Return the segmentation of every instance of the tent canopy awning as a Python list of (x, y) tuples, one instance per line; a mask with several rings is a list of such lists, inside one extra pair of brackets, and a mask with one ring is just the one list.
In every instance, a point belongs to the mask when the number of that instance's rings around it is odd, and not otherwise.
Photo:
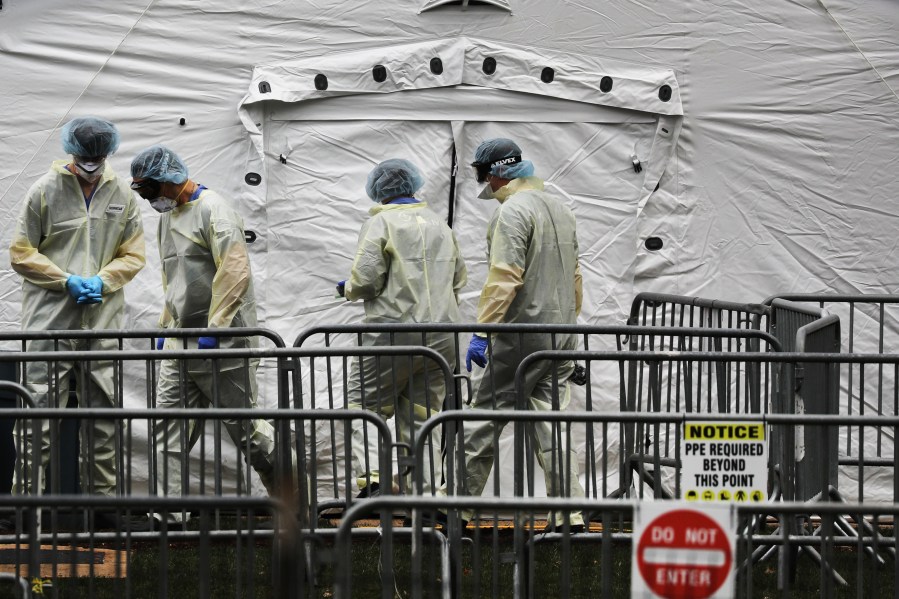
[[(670, 116), (682, 116), (683, 112), (677, 80), (672, 70), (543, 50), (525, 49), (512, 45), (461, 37), (355, 51), (255, 67), (248, 93), (241, 102), (242, 115), (251, 105), (268, 101), (292, 103), (357, 94), (386, 94), (403, 91), (450, 87), (462, 85), (532, 94), (536, 96)], [(255, 119), (243, 118), (250, 132), (258, 132)]]

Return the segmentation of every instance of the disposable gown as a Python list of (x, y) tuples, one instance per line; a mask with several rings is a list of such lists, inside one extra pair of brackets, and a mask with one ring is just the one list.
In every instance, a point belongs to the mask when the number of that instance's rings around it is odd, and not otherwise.
[[(370, 209), (371, 217), (361, 230), (350, 277), (346, 284), (345, 293), (348, 300), (363, 300), (367, 323), (453, 323), (459, 320), (458, 293), (466, 283), (467, 271), (454, 235), (446, 223), (423, 202), (379, 205)], [(368, 356), (358, 360), (353, 360), (348, 387), (348, 407), (369, 409), (387, 418), (395, 416), (398, 442), (412, 444), (423, 421), (441, 410), (447, 392), (442, 372), (433, 361), (418, 357), (379, 358)], [(394, 335), (392, 342), (389, 334), (365, 334), (361, 343), (366, 346), (389, 345), (426, 345), (443, 355), (451, 370), (455, 368), (456, 352), (453, 334), (434, 333)], [(354, 421), (352, 451), (353, 468), (361, 488), (369, 481), (379, 482), (379, 472), (371, 460), (378, 446), (373, 427), (364, 427), (360, 421)], [(439, 450), (439, 433), (430, 438), (431, 452), (425, 456), (425, 491), (436, 488), (442, 477), (442, 462)]]
[[(127, 181), (121, 180), (108, 165), (97, 185), (88, 205), (75, 175), (65, 169), (67, 160), (58, 160), (30, 189), (22, 206), (10, 249), (11, 267), (23, 277), (22, 327), (29, 330), (121, 329), (124, 306), (124, 286), (145, 266), (145, 243), (139, 207)], [(65, 406), (68, 402), (70, 372), (75, 371), (79, 407), (108, 408), (117, 406), (115, 390), (121, 386), (121, 380), (116, 380), (112, 361), (93, 361), (89, 363), (55, 362), (52, 371), (48, 363), (26, 363), (26, 383), (39, 407)], [(111, 495), (116, 494), (116, 422), (95, 420), (92, 427), (82, 422), (81, 473), (82, 490), (96, 494)], [(97, 275), (103, 280), (102, 303), (78, 305), (65, 288), (68, 275), (87, 277)], [(117, 342), (112, 339), (100, 340), (60, 340), (57, 347), (49, 339), (28, 342), (28, 351), (116, 350)], [(50, 456), (49, 421), (43, 421), (41, 464), (46, 465)], [(23, 476), (17, 472), (15, 488), (18, 493), (33, 492), (30, 470)], [(28, 433), (25, 440), (25, 455), (31, 455), (31, 437)], [(29, 425), (25, 424), (16, 431), (20, 436)]]
[[(157, 235), (162, 268), (165, 303), (159, 325), (165, 328), (204, 328), (255, 327), (257, 323), (253, 284), (242, 219), (219, 194), (205, 188), (196, 199), (161, 215)], [(259, 360), (235, 359), (222, 360), (162, 360), (157, 395), (157, 406), (161, 408), (217, 406), (227, 408), (250, 408), (256, 406), (257, 389), (256, 372)], [(157, 449), (165, 457), (157, 472), (157, 485), (161, 495), (178, 496), (182, 494), (182, 467), (200, 432), (195, 421), (167, 420), (157, 424), (156, 435)], [(260, 419), (245, 421), (227, 419), (222, 421), (234, 443), (244, 452), (266, 488), (271, 493), (275, 474), (274, 429), (270, 422)], [(218, 344), (221, 349), (256, 347), (259, 342), (253, 337), (221, 337)], [(180, 349), (185, 346), (183, 338), (166, 338), (164, 349)], [(187, 349), (197, 349), (197, 338), (187, 340)]]
[[(578, 247), (574, 214), (564, 204), (543, 190), (543, 182), (534, 176), (513, 180), (494, 194), (502, 202), (488, 225), (488, 273), (478, 306), (478, 323), (518, 323), (575, 324), (581, 305), (582, 281), (578, 260)], [(576, 335), (503, 333), (491, 335), (492, 353), (471, 405), (475, 409), (515, 409), (514, 374), (524, 357), (536, 351), (552, 349), (571, 350), (578, 348)], [(547, 493), (552, 496), (584, 496), (578, 478), (577, 456), (564, 442), (565, 436), (547, 422), (532, 425), (538, 461), (545, 474)], [(575, 368), (573, 362), (540, 362), (527, 371), (523, 385), (528, 410), (564, 410), (570, 402), (569, 378)], [(495, 437), (506, 423), (484, 421), (465, 424), (466, 481), (468, 494), (481, 495), (494, 463)], [(581, 516), (572, 514), (571, 524), (582, 524)], [(554, 438), (563, 440), (562, 452)], [(553, 392), (554, 381), (558, 392)]]

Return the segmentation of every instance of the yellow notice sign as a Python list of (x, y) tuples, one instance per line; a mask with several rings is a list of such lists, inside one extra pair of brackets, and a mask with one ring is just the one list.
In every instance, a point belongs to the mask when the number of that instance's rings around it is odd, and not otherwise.
[(680, 477), (682, 497), (690, 501), (757, 502), (766, 500), (768, 486), (768, 470), (766, 428), (764, 423), (754, 422), (708, 422), (684, 422), (680, 449), (681, 464)]
[(765, 425), (761, 423), (736, 423), (732, 424), (710, 423), (687, 423), (685, 426), (684, 439), (688, 441), (765, 441)]

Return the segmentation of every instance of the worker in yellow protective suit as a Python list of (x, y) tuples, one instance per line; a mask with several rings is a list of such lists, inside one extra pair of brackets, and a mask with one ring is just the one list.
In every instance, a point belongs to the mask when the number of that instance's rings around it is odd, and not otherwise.
[[(187, 165), (169, 148), (158, 144), (138, 152), (131, 164), (132, 186), (160, 215), (157, 237), (161, 263), (165, 301), (159, 323), (162, 328), (204, 328), (255, 327), (257, 323), (253, 281), (242, 218), (221, 195), (190, 179)], [(257, 359), (229, 358), (212, 362), (200, 359), (161, 361), (156, 407), (163, 408), (195, 408), (199, 407), (254, 408), (257, 400)], [(177, 497), (187, 493), (189, 481), (183, 480), (182, 467), (187, 468), (189, 452), (201, 433), (196, 421), (166, 420), (157, 424), (156, 447), (163, 459), (157, 469), (157, 487), (160, 494)], [(276, 476), (274, 429), (271, 423), (262, 419), (243, 420), (225, 419), (223, 423), (235, 445), (243, 451), (268, 492), (272, 493)], [(257, 338), (202, 336), (185, 340), (187, 349), (246, 348), (259, 346)], [(157, 341), (158, 349), (183, 349), (185, 341), (181, 337)]]
[[(120, 136), (114, 124), (99, 117), (78, 117), (65, 124), (61, 132), (63, 149), (72, 158), (53, 162), (49, 171), (30, 187), (22, 206), (10, 248), (11, 267), (22, 276), (22, 325), (25, 330), (121, 329), (125, 298), (124, 287), (145, 265), (144, 236), (139, 206), (126, 180), (119, 178), (105, 160), (119, 148)], [(75, 371), (78, 406), (85, 408), (116, 408), (121, 397), (121, 380), (116, 379), (112, 360), (82, 362), (26, 363), (25, 382), (38, 407), (65, 407), (68, 403), (70, 374)], [(117, 478), (116, 437), (124, 432), (124, 424), (107, 420), (81, 421), (81, 487), (83, 492), (110, 496), (125, 488)], [(17, 457), (14, 493), (32, 493), (44, 489), (43, 473), (50, 457), (50, 421), (42, 421), (41, 478), (35, 486), (30, 467), (25, 467), (25, 458), (34, 458), (29, 422), (22, 420), (16, 428), (17, 446), (24, 449)], [(34, 340), (27, 344), (28, 351), (117, 350), (116, 339), (78, 340)]]
[[(466, 284), (467, 272), (455, 237), (449, 225), (414, 195), (425, 183), (416, 166), (404, 159), (390, 159), (380, 163), (368, 174), (366, 193), (377, 204), (369, 210), (371, 216), (361, 230), (349, 280), (338, 283), (338, 291), (349, 300), (364, 300), (365, 323), (453, 323), (459, 320), (458, 293)], [(433, 361), (423, 358), (365, 356), (353, 361), (348, 382), (348, 408), (372, 410), (385, 418), (395, 417), (398, 441), (412, 446), (424, 421), (443, 407), (446, 389), (443, 372)], [(366, 433), (362, 421), (354, 421), (352, 444), (353, 468), (362, 497), (378, 496), (381, 482), (378, 469), (370, 464), (368, 448), (377, 447), (377, 438)], [(455, 367), (456, 353), (453, 333), (363, 334), (362, 344), (368, 346), (391, 345), (425, 345), (443, 355), (451, 370)], [(442, 483), (442, 463), (438, 428), (428, 441), (430, 450), (424, 454), (424, 491), (435, 489)], [(402, 481), (407, 490), (412, 481), (407, 478)]]
[[(533, 176), (534, 168), (530, 161), (522, 159), (521, 149), (513, 140), (498, 138), (485, 141), (476, 150), (474, 164), (479, 183), (487, 183), (480, 197), (495, 199), (500, 203), (487, 229), (488, 274), (478, 303), (478, 324), (513, 323), (575, 324), (582, 302), (582, 279), (579, 264), (575, 217), (564, 203), (544, 190), (543, 181)], [(491, 335), (489, 343), (486, 335), (476, 334), (471, 339), (466, 358), (467, 369), (471, 372), (472, 362), (487, 369), (478, 386), (471, 407), (484, 410), (516, 408), (514, 380), (516, 369), (526, 356), (540, 350), (572, 350), (578, 348), (576, 335), (523, 334), (509, 332)], [(584, 493), (578, 478), (578, 459), (567, 443), (567, 433), (550, 423), (534, 423), (531, 428), (537, 460), (544, 472), (547, 492), (551, 496), (582, 497)], [(574, 362), (545, 362), (534, 363), (525, 374), (523, 390), (526, 409), (541, 411), (563, 411), (570, 402), (569, 380), (575, 368)], [(492, 421), (465, 423), (465, 492), (476, 496), (481, 494), (494, 464), (497, 435), (506, 423)], [(582, 514), (574, 512), (569, 522), (573, 530), (583, 530)], [(556, 513), (549, 522), (550, 527), (561, 525), (564, 517)]]

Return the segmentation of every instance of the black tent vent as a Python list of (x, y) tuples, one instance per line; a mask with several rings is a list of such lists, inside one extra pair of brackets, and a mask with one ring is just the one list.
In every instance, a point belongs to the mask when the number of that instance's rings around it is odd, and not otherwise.
[(646, 239), (644, 244), (647, 250), (656, 251), (662, 249), (664, 244), (661, 238), (657, 237), (650, 237)]
[(671, 87), (667, 85), (663, 85), (659, 90), (659, 99), (664, 102), (668, 102), (671, 98), (672, 92)]

